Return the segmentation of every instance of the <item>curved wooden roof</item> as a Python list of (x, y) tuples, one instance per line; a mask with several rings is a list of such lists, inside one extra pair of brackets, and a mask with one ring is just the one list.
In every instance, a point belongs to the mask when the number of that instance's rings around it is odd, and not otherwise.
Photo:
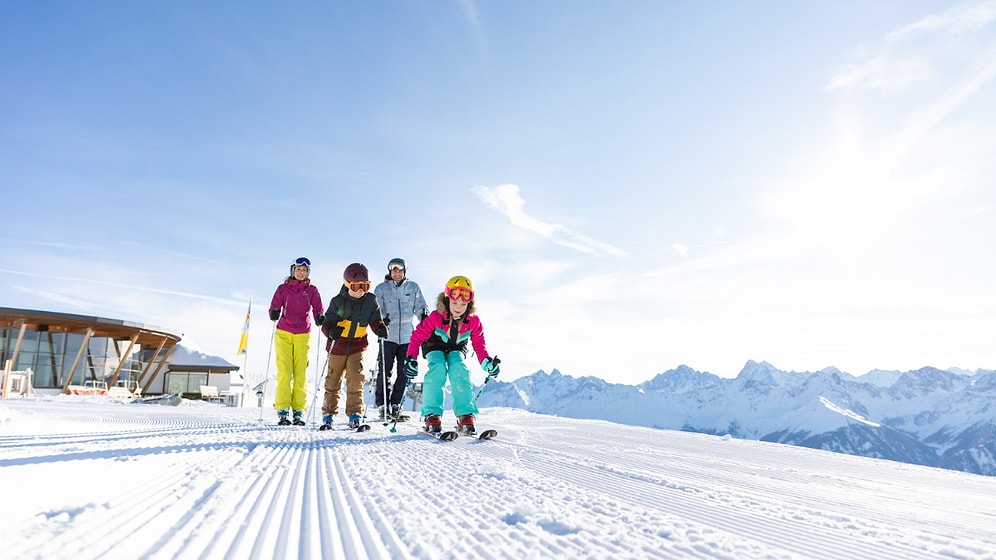
[(0, 307), (0, 327), (12, 327), (19, 328), (23, 325), (32, 330), (43, 330), (84, 334), (92, 329), (92, 335), (111, 338), (131, 338), (136, 335), (138, 344), (157, 346), (165, 341), (167, 346), (173, 346), (181, 340), (182, 333), (159, 327), (119, 320), (71, 314)]

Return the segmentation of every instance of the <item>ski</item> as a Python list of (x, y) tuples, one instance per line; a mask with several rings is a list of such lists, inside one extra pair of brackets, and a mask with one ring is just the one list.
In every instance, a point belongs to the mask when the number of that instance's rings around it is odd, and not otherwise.
[(456, 439), (459, 437), (467, 437), (482, 440), (490, 440), (495, 438), (498, 434), (497, 430), (489, 429), (475, 434), (466, 434), (455, 431), (434, 432), (422, 431), (424, 433), (437, 439), (445, 441), (451, 441)]
[[(371, 429), (371, 424), (361, 424), (358, 426), (352, 427), (347, 425), (342, 429), (337, 431), (361, 432), (365, 432)], [(320, 424), (318, 430), (321, 431), (331, 431), (335, 429), (332, 424)]]
[(454, 431), (435, 432), (431, 432), (423, 430), (422, 433), (435, 438), (442, 441), (450, 441), (455, 439), (459, 436), (458, 432)]
[(469, 433), (458, 431), (458, 432), (461, 437), (466, 437), (483, 440), (490, 440), (495, 438), (498, 434), (497, 430), (492, 429), (488, 429), (480, 432)]

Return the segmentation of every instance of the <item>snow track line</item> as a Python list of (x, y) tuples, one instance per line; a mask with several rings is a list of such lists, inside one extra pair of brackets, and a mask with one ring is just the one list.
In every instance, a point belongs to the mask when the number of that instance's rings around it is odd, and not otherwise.
[[(266, 516), (262, 514), (266, 503), (272, 503), (273, 496), (282, 479), (276, 475), (266, 477), (256, 477), (236, 503), (229, 517), (234, 520), (241, 520), (241, 523), (226, 523), (221, 526), (216, 538), (211, 542), (212, 546), (206, 548), (200, 558), (205, 559), (216, 557), (213, 554), (214, 545), (222, 545), (229, 543), (223, 558), (248, 558), (257, 541), (248, 537), (248, 535), (261, 535)], [(262, 445), (254, 448), (247, 458), (246, 468), (251, 471), (263, 471), (275, 461), (271, 455), (280, 453), (281, 449), (273, 449)]]
[[(855, 525), (867, 527), (867, 532), (879, 534), (882, 541), (890, 542), (890, 551), (897, 554), (907, 550), (911, 554), (923, 549), (919, 543), (906, 541), (904, 531), (893, 522), (884, 525), (877, 520), (904, 518), (913, 523), (926, 521), (925, 515), (929, 516), (930, 532), (936, 532), (938, 542), (953, 540), (947, 536), (962, 533), (961, 519), (963, 512), (953, 507), (949, 510), (924, 512), (908, 507), (908, 500), (897, 498), (896, 492), (891, 490), (884, 494), (881, 482), (868, 483), (863, 475), (863, 459), (834, 454), (828, 455), (828, 459), (838, 461), (839, 479), (852, 490), (829, 500), (824, 492), (815, 498), (810, 491), (814, 478), (810, 471), (778, 463), (791, 449), (779, 449), (770, 463), (745, 463), (736, 456), (711, 455), (705, 459), (692, 455), (647, 452), (640, 454), (627, 454), (624, 462), (615, 456), (606, 456), (606, 464), (614, 465), (609, 471), (618, 471), (620, 466), (633, 465), (635, 471), (643, 472), (652, 480), (664, 480), (661, 471), (653, 473), (645, 469), (648, 464), (673, 464), (683, 466), (667, 472), (667, 482), (671, 487), (709, 489), (716, 487), (716, 481), (722, 480), (728, 492), (710, 491), (709, 496), (713, 498), (721, 496), (732, 506), (742, 504), (758, 513), (782, 516), (785, 510), (796, 510), (792, 523), (808, 524), (815, 530), (837, 528), (846, 531)], [(747, 504), (745, 495), (762, 493), (771, 498), (764, 511), (758, 510), (756, 504)], [(903, 486), (901, 477), (889, 486)], [(589, 451), (585, 456), (589, 459), (599, 456)], [(932, 492), (929, 487), (916, 492)], [(757, 443), (763, 448), (773, 444)], [(895, 464), (901, 470), (905, 467)]]
[[(409, 547), (414, 555), (426, 557), (437, 557), (445, 551), (445, 557), (472, 559), (535, 558), (561, 557), (582, 558), (593, 556), (590, 543), (572, 536), (577, 530), (570, 521), (559, 519), (560, 504), (546, 500), (541, 501), (539, 510), (527, 500), (520, 505), (511, 502), (508, 511), (482, 511), (472, 505), (480, 501), (489, 502), (511, 491), (530, 493), (514, 480), (497, 479), (490, 482), (479, 470), (479, 456), (469, 449), (481, 450), (491, 443), (477, 445), (468, 439), (431, 446), (432, 440), (413, 434), (408, 441), (398, 441), (395, 445), (404, 447), (399, 453), (408, 463), (431, 465), (435, 468), (417, 470), (394, 485), (402, 484), (409, 514), (406, 518)], [(659, 550), (651, 544), (659, 541), (652, 539), (635, 539), (653, 553), (636, 555), (636, 548), (629, 542), (620, 543), (613, 555), (626, 557), (667, 558), (668, 552)], [(442, 511), (449, 511), (467, 507), (467, 516), (458, 516), (448, 522), (454, 533), (437, 534), (435, 521)], [(587, 497), (573, 490), (574, 486), (563, 484), (567, 502), (584, 501)], [(503, 537), (505, 526), (515, 526), (511, 538)], [(432, 540), (424, 541), (418, 538), (425, 533), (433, 535)], [(598, 554), (604, 554), (608, 545), (602, 541)], [(673, 557), (688, 558), (688, 552)], [(636, 515), (636, 508), (626, 512)], [(704, 559), (708, 555), (695, 555)]]
[[(346, 471), (339, 456), (328, 453), (326, 467), (331, 471), (329, 487), (332, 491), (337, 512), (349, 520), (350, 535), (348, 540), (343, 538), (344, 544), (348, 542), (353, 548), (347, 549), (345, 559), (358, 558), (365, 555), (375, 558), (391, 558), (390, 554), (380, 539), (374, 524), (367, 514), (367, 505), (362, 502), (353, 488), (350, 477)], [(337, 515), (337, 519), (343, 519)]]
[[(202, 489), (189, 486), (189, 472), (196, 469), (197, 462), (191, 454), (169, 452), (169, 457), (175, 455), (181, 464), (169, 471), (170, 475), (151, 480), (139, 485), (130, 484), (112, 493), (102, 505), (95, 506), (95, 510), (110, 506), (111, 516), (93, 514), (87, 521), (74, 524), (71, 529), (59, 534), (59, 538), (42, 544), (42, 550), (52, 549), (63, 555), (94, 555), (98, 557), (123, 550), (118, 535), (136, 535), (140, 537), (126, 541), (124, 548), (138, 550), (144, 532), (157, 533), (157, 529), (149, 525), (158, 524), (171, 517), (183, 517), (193, 504), (202, 501), (215, 490), (217, 483)], [(175, 501), (160, 504), (159, 497), (172, 494), (178, 496)], [(227, 461), (223, 461), (219, 467), (224, 469)]]
[[(736, 492), (723, 496), (720, 490), (711, 489), (706, 496), (700, 489), (690, 494), (692, 487), (683, 485), (677, 486), (645, 480), (643, 475), (607, 469), (591, 462), (589, 455), (582, 457), (566, 452), (554, 452), (542, 447), (520, 445), (516, 455), (520, 464), (554, 478), (571, 480), (583, 487), (596, 491), (605, 486), (607, 477), (615, 478), (614, 490), (618, 490), (618, 496), (640, 506), (674, 513), (685, 519), (707, 526), (720, 527), (745, 539), (788, 553), (811, 557), (832, 558), (836, 560), (866, 560), (869, 551), (853, 547), (844, 539), (838, 539), (827, 532), (827, 526), (798, 519), (791, 520), (792, 530), (786, 530), (786, 520), (736, 505), (741, 499)], [(923, 549), (907, 547), (893, 541), (889, 547), (875, 548), (874, 555), (879, 560), (904, 560), (921, 553)], [(671, 472), (661, 470), (660, 480), (684, 477), (686, 470)], [(810, 526), (803, 543), (797, 539), (800, 522)], [(715, 488), (714, 479), (703, 484), (701, 488)], [(498, 449), (482, 449), (482, 452), (497, 456)], [(707, 508), (702, 506), (703, 500), (710, 500), (713, 505)], [(577, 449), (585, 448), (583, 439), (579, 438)], [(531, 453), (523, 453), (521, 447), (528, 447)], [(814, 506), (811, 513), (820, 511)], [(856, 517), (849, 522), (860, 522)]]
[[(41, 417), (48, 403), (10, 403), (18, 433), (0, 437), (0, 469), (6, 488), (27, 507), (4, 507), (0, 529), (3, 557), (45, 560), (49, 558), (172, 560), (177, 558), (206, 560), (291, 558), (310, 560), (362, 558), (500, 560), (507, 558), (775, 559), (894, 560), (912, 558), (994, 558), (990, 481), (826, 453), (820, 454), (769, 444), (542, 417), (498, 409), (487, 413), (488, 425), (502, 432), (497, 440), (486, 442), (465, 438), (440, 443), (417, 433), (417, 423), (399, 424), (395, 434), (375, 423), (369, 432), (327, 431), (255, 421), (256, 412), (194, 406), (149, 413), (149, 407), (99, 404), (55, 410), (60, 424), (37, 424), (38, 437), (32, 437), (31, 413)], [(18, 483), (25, 480), (40, 481), (22, 489)], [(79, 472), (94, 480), (74, 481)]]

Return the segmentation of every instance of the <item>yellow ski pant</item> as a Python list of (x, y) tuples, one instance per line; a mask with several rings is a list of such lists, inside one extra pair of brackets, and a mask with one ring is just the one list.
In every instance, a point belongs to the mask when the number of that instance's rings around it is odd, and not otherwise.
[(276, 376), (276, 387), (274, 409), (279, 410), (290, 408), (296, 411), (304, 411), (306, 407), (307, 395), (307, 386), (306, 371), (309, 365), (308, 356), (310, 341), (310, 333), (294, 334), (277, 329), (274, 338), (277, 371)]

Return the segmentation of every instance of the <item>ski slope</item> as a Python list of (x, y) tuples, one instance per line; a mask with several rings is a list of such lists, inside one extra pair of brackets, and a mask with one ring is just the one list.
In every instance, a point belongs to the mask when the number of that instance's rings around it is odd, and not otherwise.
[(499, 438), (489, 443), (465, 438), (443, 443), (418, 432), (417, 422), (399, 423), (395, 434), (377, 421), (367, 433), (272, 425), (272, 411), (236, 409), (196, 402), (170, 407), (64, 397), (0, 401), (0, 486), (5, 497), (0, 520), (0, 541), (4, 558), (260, 558), (518, 558), (823, 558), (827, 559), (996, 558), (996, 480), (987, 477), (760, 442), (536, 415), (513, 409), (484, 409), (478, 424), (499, 429)]

